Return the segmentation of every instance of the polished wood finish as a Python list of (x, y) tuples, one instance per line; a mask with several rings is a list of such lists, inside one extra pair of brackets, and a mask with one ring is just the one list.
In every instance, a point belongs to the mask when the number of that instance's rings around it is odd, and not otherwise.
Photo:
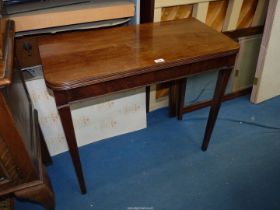
[(178, 103), (177, 105), (178, 101), (178, 93), (177, 95), (178, 91), (177, 88), (179, 87), (178, 82), (178, 80), (175, 80), (170, 82), (169, 95), (169, 115), (170, 117), (174, 117), (178, 115), (178, 109), (177, 111)]
[[(263, 29), (264, 18), (266, 13), (266, 6), (269, 1), (253, 0), (246, 0), (242, 1), (236, 0), (233, 1), (231, 0), (227, 2), (227, 0), (217, 0), (213, 1), (209, 1), (209, 4), (207, 13), (206, 24), (216, 29), (216, 30), (220, 30), (221, 25), (223, 25), (223, 30), (234, 30), (229, 32), (225, 31), (226, 34), (235, 39), (239, 37), (252, 35), (262, 33)], [(158, 8), (159, 4), (155, 5), (146, 3), (145, 7), (141, 8), (141, 12), (140, 17), (143, 18), (148, 14), (151, 16), (151, 10), (153, 14)], [(168, 89), (161, 86), (157, 84), (157, 89), (156, 96), (168, 96)], [(166, 6), (170, 7), (170, 5), (174, 6), (179, 3), (177, 2), (172, 3), (170, 0), (170, 4), (164, 6), (160, 8), (162, 16), (164, 16), (163, 11)], [(238, 18), (240, 24), (241, 22), (243, 26), (236, 29)], [(150, 23), (154, 21), (154, 19), (150, 19)], [(150, 0), (143, 0), (146, 2), (150, 2)], [(257, 9), (256, 6), (256, 2), (258, 2)], [(223, 16), (226, 11), (226, 17)], [(247, 28), (242, 28), (246, 25)], [(178, 7), (184, 6), (183, 4)], [(260, 27), (254, 27), (260, 25)]]
[[(76, 174), (80, 183), (80, 188), (82, 193), (84, 194), (87, 192), (83, 174), (82, 172), (82, 168), (79, 153), (77, 144), (75, 136), (75, 133), (72, 121), (71, 111), (69, 106), (65, 106), (65, 107), (58, 109), (58, 110), (61, 120), (63, 128), (67, 141), (71, 157), (74, 164)], [(56, 92), (54, 92), (55, 96), (57, 99)]]
[[(54, 194), (48, 181), (46, 183), (47, 175), (42, 164), (39, 135), (38, 130), (38, 122), (37, 113), (32, 106), (21, 72), (13, 68), (12, 61), (10, 65), (4, 65), (5, 69), (3, 71), (5, 75), (0, 80), (0, 114), (1, 118), (0, 123), (0, 196), (16, 196), (34, 201), (39, 203), (46, 207), (47, 210), (54, 210)], [(9, 59), (13, 59), (13, 30), (10, 30), (5, 40), (9, 42), (4, 46), (7, 46), (5, 58), (5, 63), (9, 63)], [(13, 26), (12, 21), (9, 26)]]
[[(79, 180), (81, 191), (85, 193), (85, 187), (81, 167), (69, 105), (71, 103), (91, 97), (108, 94), (119, 91), (146, 86), (156, 83), (164, 82), (182, 79), (188, 76), (202, 73), (209, 70), (224, 67), (231, 68), (234, 64), (239, 45), (227, 37), (208, 27), (204, 24), (194, 19), (185, 19), (187, 20), (172, 21), (134, 26), (78, 32), (65, 33), (48, 36), (43, 37), (39, 39), (39, 48), (44, 68), (44, 76), (48, 87), (53, 90), (57, 106), (62, 122), (70, 152), (76, 171)], [(204, 141), (209, 141), (213, 126), (208, 126), (209, 130)], [(217, 112), (217, 104), (213, 104), (215, 112)], [(226, 71), (225, 68), (221, 68), (221, 72)], [(163, 59), (158, 64), (157, 59)], [(221, 97), (219, 93), (216, 97)]]
[[(173, 115), (173, 116), (177, 116), (180, 121), (183, 117), (183, 114), (209, 106), (213, 103), (211, 98), (210, 100), (204, 101), (186, 106), (184, 105), (184, 101), (173, 102), (170, 106), (170, 112), (173, 113), (177, 113), (177, 115)], [(259, 34), (263, 34), (264, 27), (262, 26), (258, 26), (256, 27), (247, 28), (243, 29), (240, 29), (233, 31), (224, 32), (225, 35), (237, 41), (238, 41), (238, 38), (243, 37)], [(232, 99), (241, 96), (248, 94), (251, 92), (252, 88), (251, 87), (236, 92), (230, 93), (224, 96), (223, 97), (223, 101)], [(178, 101), (178, 95), (184, 95), (184, 93), (177, 92), (171, 91), (169, 97), (175, 99), (176, 97)], [(182, 111), (179, 116), (178, 114), (178, 109), (179, 109), (183, 110)], [(178, 90), (181, 88), (177, 87), (176, 89)], [(185, 100), (182, 97), (181, 100)], [(177, 104), (181, 104), (181, 108), (179, 105)]]
[[(218, 31), (221, 31), (222, 29), (228, 5), (228, 0), (220, 0), (218, 1), (213, 1), (209, 2), (209, 6), (208, 8), (206, 20), (206, 24), (211, 27)], [(181, 5), (177, 6), (165, 7), (162, 8), (162, 12), (161, 21), (166, 21), (182, 19), (192, 17), (194, 5), (193, 4), (190, 4), (186, 5)], [(156, 99), (163, 99), (163, 98), (168, 96), (169, 90), (171, 87), (170, 83), (164, 83), (160, 84), (156, 84)], [(175, 111), (170, 111), (173, 112)]]
[[(44, 37), (39, 40), (39, 48), (44, 68), (44, 74), (48, 87), (55, 90), (66, 90), (113, 80), (156, 71), (164, 68), (187, 64), (200, 61), (210, 57), (219, 57), (222, 53), (235, 54), (238, 48), (238, 44), (194, 19), (186, 19), (188, 20), (173, 21), (151, 24), (144, 24), (136, 26), (131, 26), (106, 29), (58, 34)], [(164, 63), (156, 63), (155, 59), (165, 59)]]
[[(233, 55), (231, 51), (230, 54), (219, 55), (222, 57), (206, 57), (204, 61), (194, 61), (194, 63), (188, 63), (184, 65), (180, 65), (176, 66), (163, 68), (157, 71), (149, 72), (131, 76), (123, 78), (115, 79), (81, 87), (71, 89), (63, 90), (57, 90), (53, 89), (55, 95), (56, 103), (58, 109), (62, 108), (72, 102), (78, 101), (86, 98), (103, 95), (124, 90), (141, 87), (149, 85), (160, 82), (170, 81), (188, 76), (202, 73), (210, 69), (215, 69), (229, 64), (233, 65), (236, 57), (236, 51)], [(49, 86), (51, 89), (53, 88)]]
[[(232, 31), (226, 31), (222, 33), (234, 40), (238, 41), (238, 38), (242, 37), (251, 36), (259, 34), (263, 34), (264, 26), (254, 26), (256, 27), (245, 28)], [(162, 84), (158, 84), (156, 88), (157, 88), (156, 97), (159, 98), (165, 96), (169, 96), (169, 100), (173, 100), (175, 96), (173, 94), (177, 94), (174, 90), (171, 83), (164, 83)], [(209, 101), (202, 102), (198, 104), (194, 104), (183, 108), (183, 113), (191, 112), (189, 111), (191, 110), (195, 110), (209, 106), (211, 104), (211, 100)], [(227, 95), (232, 96), (237, 97), (245, 94), (243, 93), (248, 91), (245, 88), (244, 91), (242, 90), (235, 92)], [(177, 105), (176, 107), (174, 102), (170, 104), (170, 113), (178, 113), (177, 112)], [(146, 92), (148, 99), (149, 97), (149, 92)], [(179, 119), (183, 118), (180, 115)], [(172, 92), (172, 93), (168, 92), (168, 90)], [(149, 103), (147, 103), (148, 107)], [(172, 114), (170, 115), (173, 116)]]
[(179, 80), (178, 85), (178, 109), (177, 113), (179, 121), (180, 120), (182, 120), (183, 114), (184, 102), (186, 89), (186, 85), (187, 81), (185, 77), (184, 79)]

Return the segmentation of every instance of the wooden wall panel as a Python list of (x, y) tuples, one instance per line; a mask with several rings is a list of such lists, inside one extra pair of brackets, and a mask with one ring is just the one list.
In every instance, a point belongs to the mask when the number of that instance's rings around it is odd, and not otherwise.
[(214, 1), (209, 3), (208, 11), (206, 20), (206, 24), (211, 27), (218, 31), (222, 31), (222, 30), (224, 23), (228, 6), (229, 1), (227, 0), (221, 0), (217, 1)]
[(259, 0), (244, 0), (242, 6), (238, 21), (237, 25), (237, 29), (246, 28), (250, 27), (253, 21), (253, 20), (258, 3)]
[(160, 22), (161, 20), (162, 12), (162, 8), (155, 8), (154, 13), (154, 22)]
[(194, 4), (193, 14), (192, 16), (202, 22), (205, 23), (206, 21), (207, 14), (209, 3), (207, 0), (206, 2), (202, 2), (200, 3)]
[(255, 13), (253, 21), (251, 26), (253, 27), (255, 26), (259, 26), (264, 25), (267, 13), (268, 7), (268, 5), (269, 1), (267, 0), (259, 0), (258, 3)]
[(175, 6), (162, 8), (162, 12), (161, 21), (175, 20), (180, 19), (188, 18), (192, 16), (193, 6), (194, 5), (184, 5), (182, 6)]
[(243, 1), (244, 0), (229, 0), (229, 3), (226, 16), (225, 18), (225, 22), (223, 27), (223, 31), (231, 31), (236, 30), (239, 16), (240, 16), (240, 12), (242, 7)]

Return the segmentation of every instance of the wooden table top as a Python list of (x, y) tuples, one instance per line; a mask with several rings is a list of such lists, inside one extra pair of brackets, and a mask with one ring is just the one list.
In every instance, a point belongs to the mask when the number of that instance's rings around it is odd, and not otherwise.
[(44, 74), (47, 85), (52, 89), (57, 90), (65, 90), (116, 79), (139, 74), (151, 71), (156, 71), (161, 69), (190, 63), (226, 55), (238, 53), (239, 45), (231, 39), (200, 22), (194, 19), (181, 20), (158, 23), (151, 23), (132, 26), (128, 26), (94, 30), (72, 32), (50, 35), (39, 38), (39, 49), (44, 70)]

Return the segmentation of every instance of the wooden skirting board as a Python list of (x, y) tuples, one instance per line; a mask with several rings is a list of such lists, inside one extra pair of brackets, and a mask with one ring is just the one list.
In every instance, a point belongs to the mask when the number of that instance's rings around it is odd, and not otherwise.
[[(184, 107), (183, 112), (184, 113), (186, 113), (194, 111), (199, 109), (204, 108), (211, 105), (212, 104), (212, 100), (208, 100), (206, 101), (205, 101), (194, 104)], [(243, 96), (251, 93), (252, 89), (252, 87), (250, 87), (233, 93), (228, 94), (223, 97), (223, 101), (225, 101), (233, 99), (237, 97)]]

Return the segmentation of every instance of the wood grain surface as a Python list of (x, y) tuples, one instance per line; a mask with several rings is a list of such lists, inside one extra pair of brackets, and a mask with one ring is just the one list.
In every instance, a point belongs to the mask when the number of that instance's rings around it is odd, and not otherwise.
[(192, 16), (193, 6), (192, 4), (188, 5), (184, 5), (178, 6), (166, 7), (162, 8), (162, 12), (161, 21), (177, 20), (179, 19), (190, 18)]
[(224, 23), (228, 6), (228, 0), (221, 0), (217, 1), (209, 2), (208, 13), (207, 12), (206, 24), (211, 27), (218, 31), (222, 31), (222, 30)]
[[(47, 84), (51, 89), (58, 90), (65, 90), (127, 77), (155, 71), (165, 68), (183, 65), (208, 59), (210, 57), (216, 57), (222, 54), (234, 54), (238, 51), (239, 45), (224, 35), (214, 30), (202, 23), (192, 18), (177, 21), (173, 21), (151, 24), (151, 23), (134, 26), (119, 27), (107, 29), (66, 33), (46, 36), (39, 39), (39, 49), (41, 56), (44, 69), (44, 74)], [(158, 59), (164, 59), (159, 63), (154, 62)]]
[(254, 16), (258, 3), (259, 0), (244, 0), (243, 3), (241, 10), (240, 15), (238, 20), (237, 29), (246, 28), (250, 27), (253, 21)]

